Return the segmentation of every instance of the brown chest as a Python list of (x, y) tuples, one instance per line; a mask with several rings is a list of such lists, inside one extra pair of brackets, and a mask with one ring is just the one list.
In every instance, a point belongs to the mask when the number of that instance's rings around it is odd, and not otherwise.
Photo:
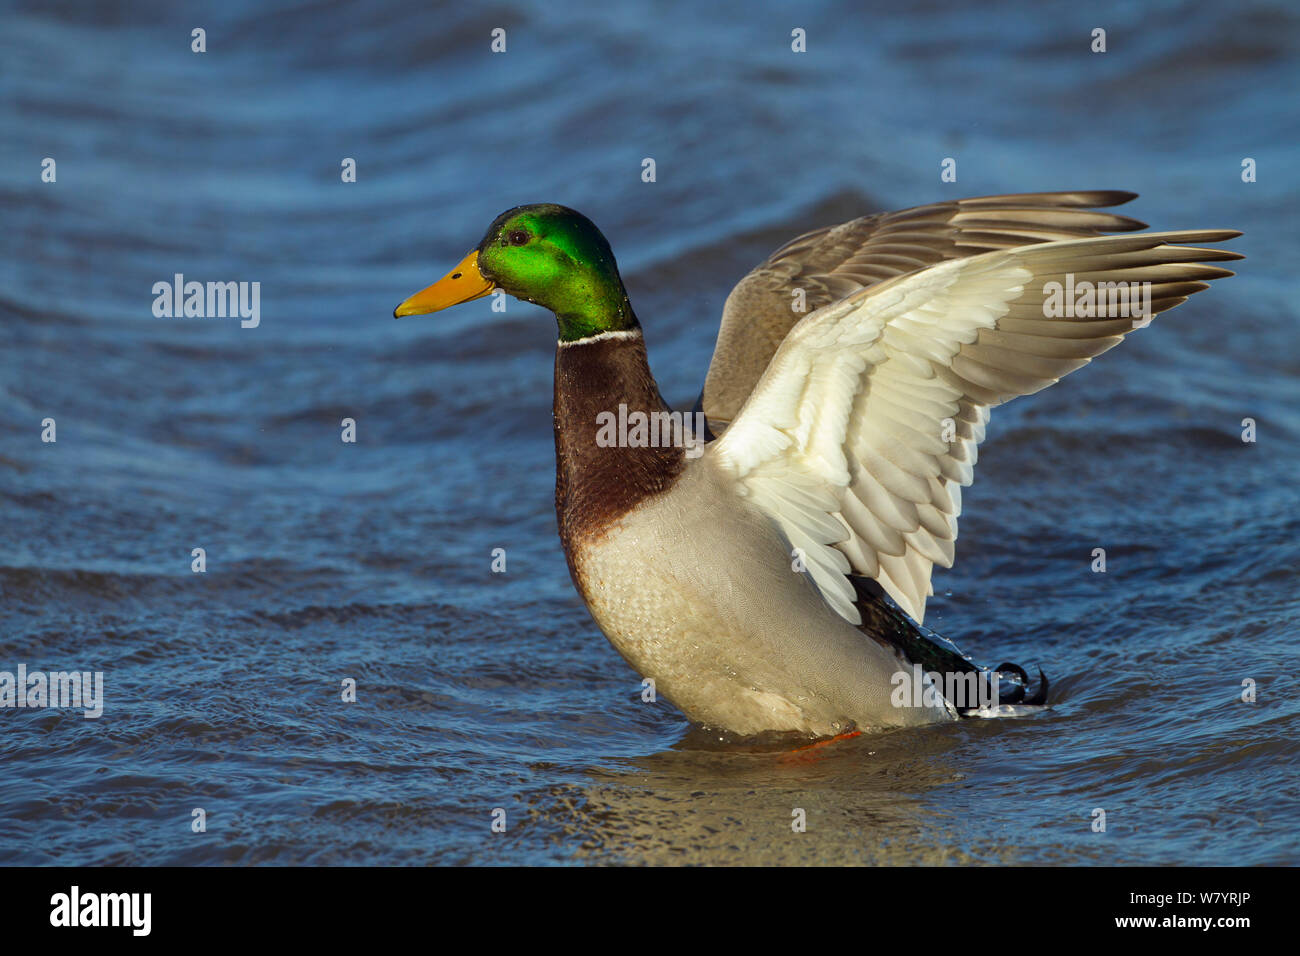
[(599, 536), (645, 500), (666, 491), (678, 480), (685, 463), (682, 432), (664, 404), (649, 369), (643, 339), (638, 331), (613, 333), (558, 346), (555, 375), (554, 428), (556, 447), (556, 505), (560, 534), (576, 584), (584, 588), (574, 559), (583, 541)]

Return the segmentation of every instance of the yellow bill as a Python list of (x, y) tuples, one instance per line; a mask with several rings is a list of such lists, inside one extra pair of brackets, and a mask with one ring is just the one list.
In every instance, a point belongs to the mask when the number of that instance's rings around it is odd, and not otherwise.
[(394, 317), (436, 312), (458, 304), (485, 296), (493, 290), (495, 284), (482, 275), (477, 264), (477, 250), (470, 253), (447, 275), (432, 285), (406, 299), (394, 310)]

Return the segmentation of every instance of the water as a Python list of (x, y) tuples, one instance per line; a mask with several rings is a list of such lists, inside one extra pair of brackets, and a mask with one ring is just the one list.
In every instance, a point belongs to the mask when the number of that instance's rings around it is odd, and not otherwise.
[[(95, 863), (1297, 863), (1297, 620), (1300, 320), (1294, 298), (1297, 14), (1287, 5), (1124, 4), (1084, 18), (1026, 2), (966, 15), (923, 4), (879, 12), (783, 12), (670, 3), (635, 13), (602, 3), (570, 5), (212, 4), (208, 12), (37, 2), (5, 14), (0, 105), (0, 387), (0, 668), (103, 670), (106, 704), (98, 721), (65, 711), (0, 710), (0, 863)], [(1040, 715), (867, 736), (794, 755), (716, 744), (665, 704), (642, 704), (639, 681), (600, 635), (571, 587), (555, 531), (550, 410), (554, 325), (548, 314), (512, 301), (502, 317), (484, 300), (438, 316), (391, 320), (393, 305), (455, 264), (502, 208), (540, 199), (579, 207), (604, 229), (619, 256), (665, 396), (688, 404), (702, 381), (725, 292), (774, 246), (806, 228), (950, 196), (1061, 188), (1128, 188), (1144, 194), (1128, 211), (1158, 227), (1239, 227), (1240, 271), (1058, 387), (995, 412), (966, 504), (956, 568), (938, 575), (927, 621), (983, 662), (1036, 661), (1054, 678), (1054, 708)], [(189, 279), (261, 282), (261, 321), (154, 318), (152, 285), (179, 272)], [(1109, 54), (1087, 51), (1095, 25), (1109, 29)], [(958, 158), (958, 183), (938, 181), (945, 156)], [(807, 29), (808, 53), (790, 53), (792, 27)], [(496, 26), (507, 28), (507, 54), (487, 52)], [(1107, 574), (1089, 572), (1092, 548), (1107, 549)], [(193, 27), (207, 29), (207, 53), (189, 52)], [(1243, 156), (1258, 161), (1258, 183), (1241, 183)], [(358, 182), (340, 183), (342, 158), (357, 160)], [(45, 156), (57, 159), (57, 183), (39, 182)], [(57, 444), (39, 441), (43, 418), (57, 420)], [(342, 418), (357, 420), (358, 442), (340, 442)], [(496, 547), (507, 549), (507, 574), (489, 573)], [(642, 158), (656, 159), (657, 183), (640, 182)], [(1244, 417), (1257, 421), (1257, 443), (1239, 440)], [(207, 573), (190, 572), (194, 547), (206, 549)], [(358, 683), (356, 704), (339, 701), (345, 677)], [(496, 807), (507, 811), (507, 833), (489, 832)], [(807, 811), (807, 833), (791, 833), (793, 809)], [(1257, 703), (1239, 702), (1244, 679), (1256, 681)], [(191, 832), (193, 809), (206, 810), (207, 833)]]

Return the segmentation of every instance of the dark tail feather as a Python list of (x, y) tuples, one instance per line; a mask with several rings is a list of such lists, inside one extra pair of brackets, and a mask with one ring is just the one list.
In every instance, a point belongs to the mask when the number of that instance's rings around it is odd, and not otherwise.
[[(1050, 684), (1043, 671), (1039, 667), (1039, 682), (1038, 687), (1032, 695), (1026, 696), (1030, 685), (1028, 676), (1024, 669), (1013, 663), (1005, 662), (994, 669), (999, 674), (1010, 674), (1016, 677), (1017, 681), (1011, 687), (1000, 694), (1003, 703), (1045, 704)], [(1008, 694), (1014, 694), (1009, 699)]]
[(920, 665), (926, 673), (957, 674), (975, 673), (985, 680), (995, 673), (998, 677), (999, 703), (1045, 704), (1050, 683), (1040, 668), (1038, 685), (1031, 696), (1029, 677), (1023, 668), (1013, 663), (1003, 663), (992, 671), (977, 665), (952, 642), (930, 629), (916, 623), (888, 601), (879, 585), (872, 579), (850, 576), (858, 598), (856, 605), (862, 617), (860, 629), (869, 636), (897, 650), (911, 663)]

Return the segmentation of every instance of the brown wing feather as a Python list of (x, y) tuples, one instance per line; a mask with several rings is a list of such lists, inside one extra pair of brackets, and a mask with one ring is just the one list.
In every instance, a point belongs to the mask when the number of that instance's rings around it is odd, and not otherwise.
[[(1040, 242), (1087, 237), (1146, 228), (1146, 224), (1130, 217), (1092, 210), (1127, 203), (1137, 194), (1120, 191), (1080, 191), (994, 196), (948, 201), (892, 212), (883, 212), (806, 233), (786, 243), (740, 281), (727, 298), (716, 345), (700, 401), (713, 433), (718, 435), (737, 414), (788, 332), (806, 314), (875, 283), (950, 259)], [(794, 311), (796, 288), (804, 291), (803, 311)]]

